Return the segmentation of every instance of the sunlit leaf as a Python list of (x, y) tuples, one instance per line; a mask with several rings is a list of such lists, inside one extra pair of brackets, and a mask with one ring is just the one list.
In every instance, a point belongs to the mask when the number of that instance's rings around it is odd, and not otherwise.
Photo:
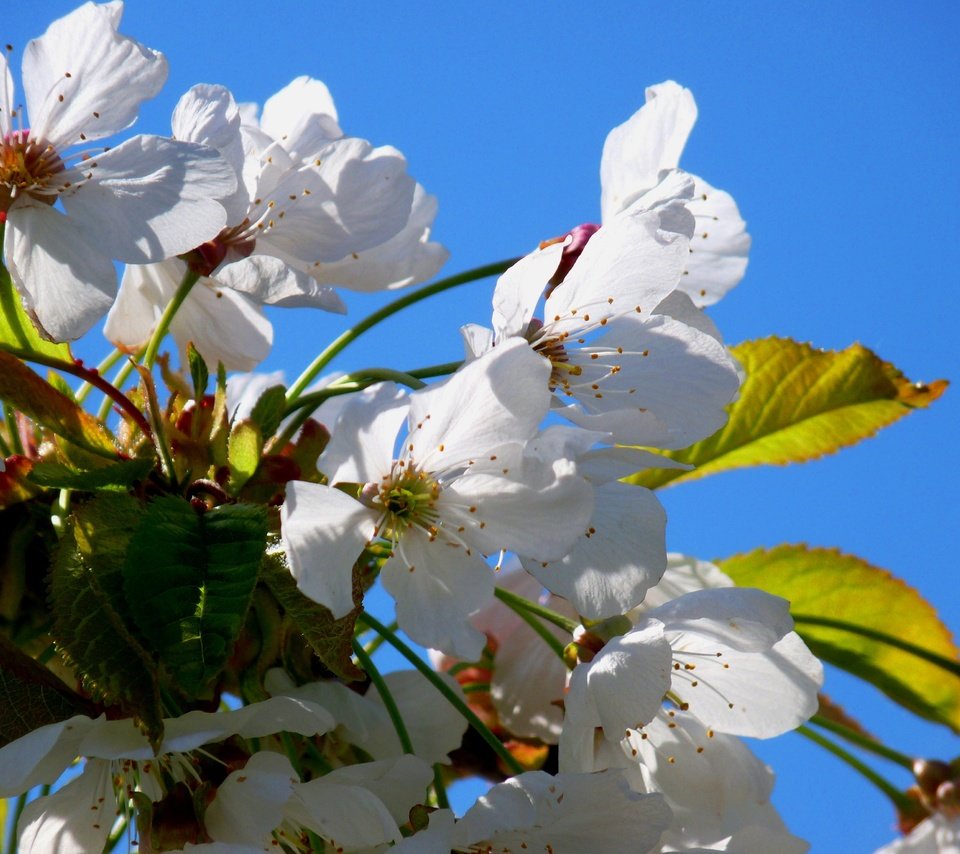
[(0, 349), (11, 349), (24, 355), (39, 354), (70, 361), (72, 358), (68, 344), (63, 343), (54, 343), (43, 339), (24, 309), (21, 300), (14, 287), (6, 268), (0, 263)]
[(268, 438), (272, 436), (278, 428), (283, 417), (286, 405), (286, 388), (281, 385), (276, 385), (265, 390), (258, 399), (250, 414), (250, 420), (258, 426), (263, 437)]
[(257, 425), (250, 420), (242, 420), (232, 426), (228, 440), (227, 457), (230, 474), (230, 486), (235, 494), (254, 474), (260, 461), (260, 455), (263, 449), (263, 438)]
[(0, 399), (47, 428), (85, 450), (97, 455), (116, 458), (117, 448), (108, 430), (101, 422), (81, 408), (68, 397), (53, 388), (19, 359), (0, 350)]
[(152, 501), (130, 542), (123, 571), (127, 601), (138, 627), (171, 674), (175, 684), (190, 696), (203, 695), (228, 659), (243, 623), (255, 584), (268, 532), (265, 507), (239, 504), (224, 505), (203, 513), (178, 496), (164, 496)]
[[(934, 608), (902, 580), (858, 558), (834, 550), (785, 545), (770, 550), (760, 549), (716, 562), (740, 586), (757, 587), (790, 600), (797, 630), (817, 656), (870, 682), (900, 704), (919, 715), (960, 731), (960, 658), (951, 634), (939, 619)], [(929, 653), (932, 658), (942, 661), (942, 665), (884, 641), (882, 636)], [(849, 627), (843, 628), (816, 624), (820, 620)]]
[(194, 394), (195, 400), (200, 401), (205, 395), (209, 379), (209, 371), (205, 362), (199, 352), (194, 346), (192, 342), (188, 343), (187, 352), (189, 368), (194, 390)]
[(157, 460), (150, 458), (138, 458), (100, 467), (91, 471), (79, 471), (62, 464), (51, 462), (36, 462), (28, 475), (28, 479), (33, 483), (43, 487), (93, 492), (100, 491), (123, 491), (144, 478), (154, 467)]
[(928, 384), (912, 383), (900, 371), (857, 343), (842, 351), (825, 351), (787, 339), (773, 337), (744, 343), (731, 348), (747, 374), (739, 399), (729, 407), (730, 417), (725, 427), (709, 438), (686, 449), (665, 453), (672, 458), (696, 466), (695, 470), (652, 469), (634, 474), (629, 481), (650, 488), (673, 482), (681, 482), (732, 469), (762, 465), (782, 465), (815, 459), (867, 438), (917, 408), (924, 408), (944, 393), (948, 383), (942, 379)]

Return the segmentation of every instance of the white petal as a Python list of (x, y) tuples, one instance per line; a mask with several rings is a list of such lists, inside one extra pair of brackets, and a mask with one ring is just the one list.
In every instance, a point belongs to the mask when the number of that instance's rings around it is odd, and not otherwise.
[(499, 277), (494, 291), (492, 325), (499, 339), (523, 334), (548, 283), (557, 270), (565, 244), (557, 243), (526, 255)]
[(97, 722), (86, 716), (80, 715), (60, 722), (40, 727), (0, 747), (0, 798), (13, 798), (40, 784), (52, 784), (79, 754), (78, 747), (84, 736)]
[(526, 560), (523, 565), (549, 590), (569, 600), (580, 614), (594, 621), (624, 613), (642, 602), (646, 593), (661, 577), (666, 566), (665, 537), (666, 515), (657, 498), (649, 490), (614, 482), (596, 488), (593, 515), (586, 534), (580, 536), (566, 556), (550, 563)]
[(454, 815), (449, 809), (439, 809), (429, 813), (429, 824), (425, 830), (421, 830), (409, 837), (404, 838), (393, 850), (398, 854), (449, 854), (453, 847)]
[(70, 194), (60, 195), (65, 207), (89, 241), (114, 258), (129, 263), (145, 264), (181, 254), (213, 238), (226, 225), (226, 214), (218, 199), (231, 195), (236, 187), (236, 175), (215, 149), (197, 144), (141, 135), (130, 139), (84, 165), (91, 178)]
[(406, 532), (393, 556), (384, 564), (380, 577), (386, 589), (396, 600), (397, 620), (400, 627), (417, 643), (449, 653), (467, 661), (475, 661), (485, 645), (485, 636), (466, 621), (468, 617), (492, 599), (494, 586), (493, 572), (477, 553), (469, 554), (461, 547), (454, 547), (440, 539), (429, 541), (427, 535), (417, 528)]
[(734, 582), (711, 563), (676, 553), (667, 553), (667, 568), (659, 583), (649, 590), (641, 609), (646, 612), (691, 591), (722, 587), (734, 587)]
[(217, 271), (215, 277), (223, 286), (244, 294), (259, 303), (289, 307), (315, 307), (336, 311), (342, 311), (342, 303), (330, 289), (319, 284), (307, 274), (290, 266), (278, 258), (258, 254), (223, 266)]
[(502, 343), (489, 353), (465, 365), (447, 380), (410, 395), (410, 428), (405, 455), (431, 472), (465, 465), (469, 460), (505, 443), (529, 439), (549, 408), (547, 384), (550, 369), (548, 361), (533, 352), (524, 340), (516, 338)]
[(281, 508), (282, 537), (293, 575), (301, 591), (310, 598), (330, 609), (335, 618), (343, 617), (353, 609), (352, 568), (364, 547), (374, 535), (375, 517), (373, 512), (345, 493), (327, 486), (297, 481), (287, 485), (285, 501)]
[(85, 854), (103, 849), (116, 818), (110, 762), (88, 761), (81, 775), (52, 794), (28, 803), (18, 821), (19, 851), (23, 854)]
[(460, 333), (464, 343), (465, 355), (465, 360), (470, 361), (479, 357), (494, 347), (494, 334), (492, 330), (477, 324), (466, 324), (460, 328)]
[(649, 211), (625, 212), (612, 219), (593, 235), (562, 284), (552, 291), (544, 310), (547, 323), (555, 323), (557, 317), (567, 325), (580, 327), (583, 319), (598, 322), (601, 318), (626, 313), (646, 318), (657, 304), (676, 287), (689, 256), (687, 236), (662, 229), (669, 208)]
[(430, 241), (431, 228), (438, 208), (436, 197), (427, 194), (419, 184), (415, 188), (411, 211), (406, 226), (386, 242), (366, 250), (353, 253), (339, 261), (322, 264), (311, 269), (311, 273), (319, 282), (365, 292), (399, 288), (430, 280), (449, 259), (449, 251), (439, 243)]
[(227, 222), (231, 224), (239, 223), (245, 215), (251, 200), (242, 179), (245, 162), (244, 148), (240, 129), (241, 123), (239, 111), (232, 95), (228, 89), (220, 85), (199, 84), (194, 86), (183, 95), (176, 105), (172, 119), (172, 129), (175, 139), (204, 144), (217, 149), (237, 177), (237, 189), (233, 195), (221, 201), (227, 212)]
[(261, 751), (252, 755), (243, 768), (229, 774), (216, 790), (216, 795), (204, 813), (204, 826), (213, 840), (240, 845), (262, 844), (281, 823), (284, 809), (299, 779), (286, 756), (276, 753)]
[(297, 786), (287, 809), (288, 816), (305, 827), (318, 833), (340, 850), (361, 848), (399, 841), (402, 837), (396, 823), (383, 803), (372, 792), (361, 786), (338, 784), (330, 774)]
[(116, 293), (116, 273), (108, 255), (103, 255), (97, 242), (91, 243), (78, 227), (74, 218), (68, 217), (51, 207), (41, 206), (17, 206), (9, 211), (5, 237), (4, 253), (13, 280), (24, 299), (24, 304), (50, 338), (59, 341), (76, 339), (90, 329), (108, 310)]
[(258, 738), (284, 731), (306, 735), (322, 734), (334, 728), (335, 722), (327, 711), (313, 703), (280, 696), (275, 697), (234, 710), (211, 713), (196, 711), (189, 712), (177, 718), (165, 720), (165, 734), (159, 753), (186, 752), (209, 742), (218, 741), (232, 735), (238, 735), (244, 738)]
[(494, 787), (467, 812), (455, 828), (455, 842), (461, 846), (475, 845), (478, 850), (495, 852), (548, 851), (554, 854), (581, 854), (587, 850), (614, 854), (639, 854), (653, 849), (670, 820), (670, 811), (660, 796), (638, 794), (630, 790), (622, 774), (609, 771), (595, 774), (559, 774), (554, 777), (543, 772), (528, 772)]
[(408, 823), (410, 808), (426, 802), (426, 789), (433, 779), (433, 770), (427, 762), (412, 755), (403, 755), (396, 758), (347, 766), (336, 769), (324, 777), (329, 782), (361, 786), (375, 795), (387, 808), (398, 826)]
[(329, 91), (324, 82), (302, 75), (265, 101), (260, 120), (260, 127), (289, 151), (296, 161), (314, 154), (320, 144), (342, 137), (342, 132), (337, 123), (337, 111)]
[(696, 220), (696, 230), (690, 244), (690, 254), (685, 272), (678, 286), (692, 297), (697, 306), (711, 305), (740, 282), (746, 271), (751, 240), (735, 202), (728, 193), (714, 188), (701, 178), (697, 178), (694, 200), (687, 205)]
[(7, 61), (7, 56), (5, 52), (0, 52), (0, 135), (5, 137), (14, 130), (13, 119), (13, 114), (16, 109), (14, 105), (15, 89), (13, 77)]
[(23, 79), (32, 133), (58, 148), (80, 141), (82, 132), (88, 141), (114, 134), (133, 123), (141, 102), (156, 95), (167, 78), (167, 64), (163, 55), (117, 33), (118, 15), (117, 7), (87, 3), (51, 24), (44, 35), (28, 44), (23, 58)]
[(331, 439), (318, 460), (318, 466), (328, 477), (330, 483), (378, 483), (382, 477), (390, 472), (398, 431), (407, 414), (409, 406), (405, 392), (393, 383), (379, 383), (352, 397), (342, 408), (331, 433)]
[(127, 265), (124, 270), (118, 295), (108, 314), (104, 329), (104, 336), (117, 347), (132, 351), (146, 343), (160, 318), (164, 309), (173, 296), (186, 269), (185, 264), (176, 258), (153, 265)]
[(605, 223), (622, 210), (638, 195), (655, 184), (661, 170), (673, 168), (678, 165), (680, 156), (697, 117), (697, 109), (691, 92), (671, 80), (646, 89), (646, 103), (626, 122), (612, 130), (605, 141), (601, 162), (602, 214)]

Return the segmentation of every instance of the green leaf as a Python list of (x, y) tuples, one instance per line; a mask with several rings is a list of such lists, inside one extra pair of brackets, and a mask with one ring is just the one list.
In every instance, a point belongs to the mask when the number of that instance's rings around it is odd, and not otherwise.
[(42, 726), (62, 721), (79, 714), (95, 715), (94, 706), (74, 692), (47, 668), (27, 655), (4, 636), (0, 634), (0, 747)]
[(282, 420), (286, 406), (286, 388), (280, 384), (269, 388), (261, 395), (254, 406), (249, 419), (259, 427), (262, 438), (269, 438), (276, 432)]
[(163, 728), (157, 667), (152, 657), (136, 634), (123, 589), (122, 567), (131, 535), (144, 513), (136, 500), (126, 495), (105, 495), (79, 507), (60, 544), (50, 577), (50, 597), (54, 621), (53, 632), (58, 648), (80, 673), (82, 684), (93, 697), (110, 705), (118, 705), (124, 713), (133, 717), (155, 744), (160, 740)]
[(233, 494), (237, 494), (242, 487), (255, 473), (260, 461), (260, 455), (263, 449), (263, 439), (259, 428), (251, 420), (243, 420), (233, 425), (229, 435), (227, 451), (227, 457), (230, 476), (230, 486)]
[(326, 668), (341, 678), (352, 681), (364, 678), (364, 674), (353, 663), (351, 657), (355, 622), (362, 609), (362, 592), (355, 571), (354, 576), (354, 610), (339, 619), (335, 619), (330, 610), (305, 596), (297, 587), (283, 554), (268, 554), (261, 568), (261, 579), (267, 586), (294, 625)]
[(6, 268), (0, 263), (0, 349), (11, 349), (24, 355), (39, 354), (72, 361), (72, 357), (68, 344), (56, 343), (45, 340), (40, 334), (24, 309)]
[(24, 414), (83, 449), (97, 455), (116, 459), (117, 449), (109, 432), (102, 423), (81, 408), (69, 398), (52, 387), (19, 359), (5, 352), (0, 351), (0, 398)]
[(956, 645), (932, 606), (902, 580), (858, 558), (835, 550), (786, 545), (770, 550), (760, 549), (716, 562), (740, 586), (756, 587), (790, 600), (797, 630), (817, 656), (870, 682), (902, 706), (919, 715), (960, 731), (960, 663)]
[(207, 512), (197, 512), (190, 503), (174, 495), (153, 500), (131, 540), (123, 570), (127, 599), (137, 625), (170, 672), (175, 684), (189, 697), (205, 695), (229, 657), (244, 620), (255, 584), (268, 533), (265, 507), (239, 504), (221, 506)]
[(27, 477), (31, 482), (43, 487), (93, 492), (102, 491), (124, 491), (135, 483), (144, 479), (155, 466), (156, 460), (152, 458), (140, 458), (124, 461), (90, 471), (79, 471), (62, 464), (51, 462), (36, 462)]
[(196, 401), (200, 401), (205, 395), (209, 379), (209, 372), (206, 364), (199, 352), (197, 351), (192, 342), (188, 342), (187, 353), (190, 373), (194, 389), (194, 397)]
[(731, 349), (747, 374), (739, 399), (728, 408), (730, 416), (726, 426), (709, 438), (686, 449), (665, 453), (671, 458), (697, 466), (691, 471), (656, 469), (640, 472), (627, 479), (632, 483), (652, 488), (668, 483), (686, 481), (727, 470), (762, 465), (782, 465), (815, 459), (863, 440), (917, 408), (925, 408), (944, 393), (948, 382), (941, 380), (928, 384), (912, 383), (900, 371), (857, 343), (842, 351), (824, 351), (791, 340), (773, 337), (739, 344)]

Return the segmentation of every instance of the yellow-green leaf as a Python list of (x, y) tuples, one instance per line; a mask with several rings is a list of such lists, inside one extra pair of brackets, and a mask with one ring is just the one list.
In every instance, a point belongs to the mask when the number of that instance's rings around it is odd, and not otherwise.
[(229, 434), (227, 456), (230, 475), (230, 486), (234, 493), (238, 492), (256, 471), (260, 461), (260, 455), (263, 449), (263, 440), (259, 427), (250, 420), (243, 420), (233, 425)]
[(0, 348), (10, 349), (26, 356), (30, 354), (40, 354), (70, 361), (72, 358), (68, 344), (63, 343), (53, 343), (42, 338), (22, 306), (22, 302), (14, 287), (7, 270), (0, 263)]
[(83, 449), (99, 456), (114, 458), (118, 456), (117, 448), (108, 430), (101, 422), (81, 408), (71, 399), (55, 389), (16, 357), (0, 350), (0, 399), (55, 433)]
[(656, 469), (640, 472), (628, 479), (633, 483), (652, 488), (671, 482), (685, 481), (732, 469), (762, 465), (782, 465), (815, 459), (868, 437), (917, 408), (924, 408), (944, 393), (948, 383), (942, 379), (928, 384), (910, 382), (899, 370), (858, 343), (840, 351), (826, 351), (787, 339), (773, 337), (739, 344), (731, 349), (747, 373), (739, 399), (728, 408), (730, 416), (725, 427), (709, 438), (686, 449), (666, 453), (670, 457), (697, 467), (691, 471)]
[(933, 607), (920, 594), (887, 571), (834, 549), (810, 548), (800, 545), (785, 545), (769, 550), (759, 549), (716, 562), (739, 586), (756, 587), (790, 600), (797, 630), (817, 656), (870, 682), (901, 705), (919, 715), (960, 731), (960, 655), (949, 631), (939, 619)]

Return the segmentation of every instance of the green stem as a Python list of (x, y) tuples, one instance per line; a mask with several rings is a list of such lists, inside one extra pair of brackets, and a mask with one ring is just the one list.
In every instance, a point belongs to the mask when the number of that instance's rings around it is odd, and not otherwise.
[(909, 811), (914, 807), (914, 803), (909, 797), (855, 756), (846, 750), (815, 731), (801, 725), (795, 731), (827, 750), (859, 773), (889, 798), (897, 809), (902, 812)]
[(353, 643), (354, 653), (379, 694), (398, 736), (403, 752), (407, 754), (413, 754), (414, 750), (410, 736), (398, 706), (382, 675), (360, 643), (354, 638)]
[(450, 805), (446, 790), (442, 776), (442, 770), (440, 764), (436, 763), (433, 767), (434, 771), (434, 780), (433, 785), (437, 807), (447, 809)]
[(486, 265), (443, 279), (412, 292), (374, 312), (353, 327), (345, 331), (320, 353), (295, 382), (288, 392), (287, 399), (288, 405), (297, 400), (302, 392), (319, 373), (342, 351), (365, 332), (394, 314), (424, 299), (452, 288), (474, 281), (502, 273), (520, 259), (514, 258)]
[[(380, 647), (384, 642), (384, 638), (380, 635), (374, 633), (374, 637), (368, 642), (364, 644), (364, 649), (368, 656), (372, 656)], [(398, 628), (398, 623), (394, 620), (386, 627), (392, 632), (396, 632)]]
[(500, 591), (498, 587), (495, 594), (518, 616), (529, 625), (532, 630), (537, 633), (558, 657), (565, 661), (564, 652), (564, 644), (558, 639), (529, 611), (524, 607), (509, 599), (499, 596)]
[(194, 272), (188, 268), (185, 273), (172, 299), (165, 309), (147, 345), (143, 358), (142, 364), (148, 369), (152, 369), (159, 351), (160, 345), (168, 330), (175, 315), (200, 277), (199, 273)]
[(6, 424), (10, 437), (12, 451), (16, 454), (22, 455), (24, 451), (13, 408), (8, 404), (4, 404), (4, 416)]
[(120, 823), (107, 840), (106, 846), (104, 850), (106, 854), (111, 854), (128, 831), (129, 821), (127, 817), (123, 817)]
[(14, 809), (12, 816), (8, 817), (8, 833), (5, 847), (2, 850), (8, 854), (15, 854), (18, 849), (18, 842), (17, 825), (21, 815), (28, 801), (29, 792), (23, 792), (16, 798)]
[(873, 629), (841, 620), (811, 615), (792, 614), (795, 623), (821, 626), (835, 629), (862, 636), (899, 649), (935, 665), (955, 675), (960, 677), (960, 662), (951, 660), (943, 656), (890, 635)]
[(862, 733), (819, 714), (815, 714), (811, 717), (809, 722), (829, 731), (854, 744), (877, 755), (885, 758), (903, 767), (912, 772), (914, 759), (881, 743)]
[(375, 618), (363, 611), (357, 619), (378, 633), (419, 671), (467, 721), (513, 774), (517, 775), (523, 773), (524, 769), (493, 733), (452, 689), (412, 649)]
[[(95, 370), (96, 374), (101, 375), (112, 368), (126, 354), (118, 348), (112, 352), (98, 364)], [(94, 385), (88, 380), (85, 380), (78, 388), (76, 394), (76, 399), (77, 403), (82, 403), (93, 389)]]
[(575, 621), (503, 588), (497, 587), (495, 591), (495, 596), (515, 611), (523, 610), (531, 614), (536, 615), (569, 633), (573, 634), (578, 625)]

